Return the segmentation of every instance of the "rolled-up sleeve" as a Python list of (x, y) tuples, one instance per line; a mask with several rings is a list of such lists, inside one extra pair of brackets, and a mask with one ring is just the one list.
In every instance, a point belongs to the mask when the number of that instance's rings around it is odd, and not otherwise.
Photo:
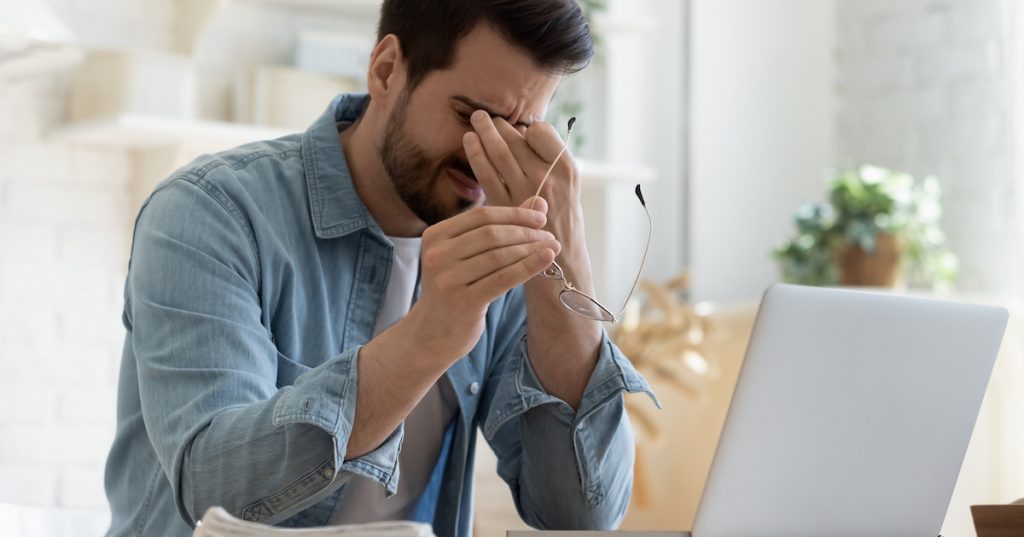
[(483, 433), (498, 457), (498, 473), (508, 483), (520, 515), (527, 524), (540, 529), (613, 529), (622, 521), (631, 495), (634, 454), (634, 438), (623, 401), (623, 392), (647, 394), (658, 403), (648, 384), (604, 332), (597, 361), (577, 410), (544, 390), (532, 368), (527, 352), (525, 328), (521, 328), (506, 350), (502, 365), (489, 381)]
[(397, 458), (402, 438), (401, 428), (373, 452), (346, 462), (345, 452), (354, 421), (359, 347), (348, 349), (300, 375), (290, 386), (277, 386), (279, 355), (270, 332), (262, 323), (259, 293), (260, 272), (253, 239), (239, 213), (218, 192), (199, 181), (178, 180), (166, 184), (150, 198), (137, 220), (126, 294), (126, 318), (137, 368), (143, 420), (165, 475), (171, 484), (179, 513), (190, 525), (210, 506), (219, 505), (240, 518), (274, 524), (323, 499), (356, 473), (378, 481), (393, 494), (398, 480)]

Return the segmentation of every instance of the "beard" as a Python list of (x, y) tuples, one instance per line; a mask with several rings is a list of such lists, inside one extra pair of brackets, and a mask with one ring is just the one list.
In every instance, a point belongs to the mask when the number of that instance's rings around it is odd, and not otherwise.
[(405, 118), (410, 97), (407, 89), (399, 99), (395, 109), (387, 120), (383, 142), (379, 149), (381, 160), (395, 190), (400, 198), (417, 217), (429, 226), (472, 208), (474, 201), (455, 196), (455, 202), (446, 203), (437, 191), (440, 182), (446, 178), (445, 169), (454, 168), (464, 173), (469, 177), (475, 177), (469, 164), (452, 155), (435, 166), (432, 160), (411, 138), (404, 130)]

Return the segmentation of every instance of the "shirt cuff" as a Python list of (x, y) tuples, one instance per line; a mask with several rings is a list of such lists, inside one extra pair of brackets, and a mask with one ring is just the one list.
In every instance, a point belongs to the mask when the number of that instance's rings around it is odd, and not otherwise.
[(602, 329), (602, 337), (599, 357), (583, 394), (579, 408), (575, 412), (569, 404), (545, 391), (532, 367), (527, 350), (525, 328), (497, 388), (493, 406), (496, 410), (488, 416), (484, 425), (484, 436), (492, 441), (500, 427), (531, 409), (544, 405), (554, 405), (555, 412), (566, 424), (578, 426), (592, 414), (618, 398), (620, 392), (636, 393), (645, 392), (660, 409), (660, 403), (646, 381), (621, 352), (611, 341), (606, 330)]
[(400, 426), (376, 449), (355, 459), (345, 460), (347, 448), (354, 424), (358, 381), (358, 360), (361, 346), (345, 352), (298, 377), (292, 386), (283, 388), (282, 393), (274, 408), (273, 425), (278, 426), (303, 423), (317, 427), (331, 435), (334, 445), (334, 471), (331, 477), (332, 485), (347, 481), (351, 474), (360, 475), (382, 484), (389, 498), (397, 492), (399, 473), (398, 457), (404, 438), (404, 426)]

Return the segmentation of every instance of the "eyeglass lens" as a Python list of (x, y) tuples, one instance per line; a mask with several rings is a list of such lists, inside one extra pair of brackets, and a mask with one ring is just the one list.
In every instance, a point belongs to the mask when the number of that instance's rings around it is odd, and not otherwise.
[(612, 321), (614, 318), (610, 313), (591, 299), (574, 290), (566, 289), (561, 292), (559, 297), (562, 303), (568, 308), (579, 314), (594, 320), (607, 321)]

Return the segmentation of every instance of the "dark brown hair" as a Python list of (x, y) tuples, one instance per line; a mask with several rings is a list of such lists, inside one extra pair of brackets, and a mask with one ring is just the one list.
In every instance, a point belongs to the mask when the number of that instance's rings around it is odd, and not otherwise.
[(530, 55), (538, 67), (556, 74), (574, 73), (586, 67), (594, 53), (594, 42), (587, 22), (576, 0), (385, 0), (382, 6), (378, 34), (378, 42), (390, 33), (398, 36), (408, 67), (408, 88), (413, 89), (431, 71), (449, 67), (453, 59), (456, 42), (481, 23), (487, 23), (509, 41)]

